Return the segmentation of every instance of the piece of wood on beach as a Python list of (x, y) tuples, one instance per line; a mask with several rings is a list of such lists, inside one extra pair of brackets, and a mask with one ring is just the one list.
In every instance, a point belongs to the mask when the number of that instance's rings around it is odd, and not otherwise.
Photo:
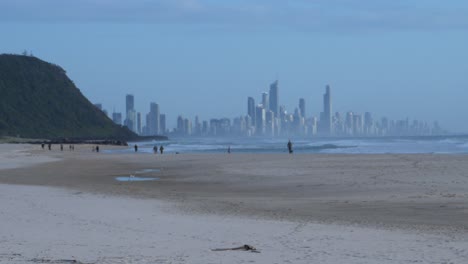
[(243, 251), (247, 251), (255, 253), (261, 253), (254, 247), (246, 244), (244, 245), (239, 247), (231, 248), (222, 248), (212, 249), (212, 251), (233, 251), (238, 250)]

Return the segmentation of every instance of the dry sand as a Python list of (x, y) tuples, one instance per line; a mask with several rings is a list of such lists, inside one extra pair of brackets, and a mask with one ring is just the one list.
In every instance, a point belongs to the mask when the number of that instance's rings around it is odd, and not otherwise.
[[(0, 191), (2, 231), (0, 235), (0, 262), (13, 263), (29, 263), (43, 259), (53, 261), (73, 259), (91, 263), (409, 263), (467, 263), (468, 256), (468, 156), (448, 155), (298, 155), (276, 154), (192, 154), (170, 155), (93, 153), (90, 146), (78, 146), (75, 151), (42, 151), (36, 146), (0, 145), (0, 163), (5, 169), (0, 171)], [(211, 252), (212, 248), (241, 246), (244, 242), (260, 248), (261, 253), (233, 252)], [(117, 182), (114, 177), (131, 175), (161, 178), (151, 182)], [(144, 169), (160, 169), (161, 171), (143, 172)], [(4, 166), (19, 159), (16, 166)], [(18, 150), (14, 157), (7, 154)]]

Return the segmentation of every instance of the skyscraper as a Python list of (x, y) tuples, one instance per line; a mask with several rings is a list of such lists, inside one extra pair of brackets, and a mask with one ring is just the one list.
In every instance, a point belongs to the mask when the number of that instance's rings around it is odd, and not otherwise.
[(256, 134), (259, 135), (264, 135), (265, 133), (265, 128), (266, 112), (262, 105), (258, 105), (256, 108)]
[(279, 107), (278, 85), (278, 81), (276, 80), (275, 82), (270, 85), (269, 96), (269, 106), (268, 110), (272, 110), (275, 115), (275, 117), (278, 117)]
[(114, 112), (112, 115), (112, 119), (114, 122), (115, 123), (119, 125), (122, 125), (122, 114), (120, 113)]
[(323, 127), (323, 133), (326, 135), (331, 135), (333, 131), (332, 124), (332, 109), (331, 94), (331, 90), (329, 85), (327, 85), (326, 88), (326, 92), (323, 97), (324, 104), (323, 119), (324, 120), (321, 120)]
[(134, 108), (134, 96), (130, 94), (127, 94), (126, 97), (126, 110), (125, 115), (126, 113), (126, 118), (124, 122), (124, 125), (128, 127), (131, 130), (135, 132), (136, 132), (136, 114)]
[(247, 114), (250, 116), (251, 120), (251, 124), (250, 122), (249, 126), (255, 126), (255, 102), (254, 98), (250, 97), (248, 97), (247, 108)]
[[(134, 110), (134, 96), (130, 94), (127, 94), (126, 97), (126, 114), (128, 115), (128, 112), (131, 110)], [(128, 117), (127, 115), (127, 119)]]
[(141, 118), (141, 114), (139, 111), (137, 114), (137, 126), (136, 130), (137, 134), (141, 134), (142, 133)]
[(268, 111), (269, 109), (269, 94), (267, 92), (263, 92), (262, 95), (262, 104), (265, 111)]
[(304, 98), (300, 98), (299, 101), (299, 109), (301, 117), (306, 118), (306, 109), (305, 100)]
[(160, 131), (159, 133), (163, 135), (166, 133), (166, 115), (164, 114), (160, 114)]
[(156, 135), (160, 133), (160, 113), (159, 106), (157, 103), (151, 102), (150, 105), (149, 119), (150, 123), (147, 125), (149, 129), (149, 133), (152, 135)]

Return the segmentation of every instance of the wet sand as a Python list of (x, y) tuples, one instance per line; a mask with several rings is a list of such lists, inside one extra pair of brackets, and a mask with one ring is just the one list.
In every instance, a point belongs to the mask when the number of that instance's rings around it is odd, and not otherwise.
[[(468, 155), (348, 155), (228, 154), (108, 154), (91, 152), (91, 146), (77, 146), (75, 151), (42, 151), (35, 145), (17, 152), (41, 161), (0, 170), (0, 180), (2, 191), (2, 219), (14, 234), (4, 235), (0, 243), (13, 244), (7, 252), (0, 252), (18, 263), (29, 263), (34, 256), (55, 259), (69, 257), (79, 245), (89, 243), (84, 249), (99, 248), (100, 252), (77, 254), (83, 259), (95, 263), (108, 263), (103, 258), (113, 259), (110, 263), (116, 263), (117, 258), (138, 263), (206, 263), (224, 259), (223, 263), (246, 263), (252, 261), (260, 263), (310, 263), (315, 260), (324, 263), (403, 263), (414, 261), (426, 263), (457, 262), (468, 258), (468, 220)], [(55, 237), (46, 237), (44, 246), (54, 244), (66, 248), (62, 253), (33, 246), (31, 236), (23, 240), (15, 232), (26, 228), (35, 229), (37, 225), (27, 221), (42, 217), (49, 219), (42, 229), (65, 225), (74, 238), (67, 242)], [(252, 243), (265, 250), (259, 256), (245, 255), (229, 252), (213, 254), (208, 247), (237, 246), (244, 243)], [(159, 178), (153, 181), (116, 181), (116, 177), (130, 176)], [(2, 154), (11, 150), (0, 145), (0, 156), (4, 165), (17, 158)], [(136, 251), (133, 258), (118, 237), (122, 231), (122, 238), (130, 237), (130, 247)], [(91, 242), (77, 232), (96, 233), (96, 242)], [(142, 225), (135, 229), (119, 227), (125, 220), (131, 225)], [(164, 251), (168, 243), (175, 246), (174, 250)], [(155, 231), (153, 225), (159, 225), (166, 232)], [(188, 255), (178, 259), (173, 256), (184, 252)], [(140, 242), (146, 245), (141, 249), (135, 248)], [(153, 236), (144, 236), (145, 232), (153, 232)], [(139, 231), (142, 235), (141, 242), (137, 241)], [(24, 245), (30, 245), (32, 249), (25, 250)], [(14, 257), (15, 252), (20, 252), (21, 257)], [(107, 235), (111, 241), (103, 241)]]
[[(177, 202), (182, 209), (206, 213), (241, 214), (278, 219), (297, 219), (309, 221), (344, 222), (394, 226), (408, 226), (468, 229), (468, 156), (464, 155), (305, 155), (271, 154), (171, 154), (159, 155), (130, 153), (126, 154), (107, 154), (90, 152), (90, 146), (82, 146), (74, 152), (46, 151), (34, 150), (31, 155), (52, 157), (60, 160), (29, 167), (6, 170), (0, 174), (0, 183), (64, 187), (98, 193), (158, 199)], [(140, 182), (119, 182), (114, 178), (135, 175), (142, 177), (154, 177), (161, 180)], [(160, 169), (160, 172), (136, 173), (145, 169)]]

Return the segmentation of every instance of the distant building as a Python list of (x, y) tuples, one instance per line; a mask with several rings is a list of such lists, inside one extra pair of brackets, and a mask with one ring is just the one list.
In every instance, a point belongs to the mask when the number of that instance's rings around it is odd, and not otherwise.
[(279, 93), (278, 80), (275, 81), (275, 82), (270, 85), (269, 96), (269, 104), (267, 108), (264, 109), (266, 110), (270, 110), (274, 112), (275, 117), (278, 117), (279, 109)]
[(124, 122), (124, 125), (128, 127), (131, 130), (135, 132), (136, 132), (136, 114), (134, 108), (134, 96), (130, 94), (127, 94), (126, 97), (126, 118)]
[(306, 118), (306, 107), (305, 100), (304, 98), (300, 98), (299, 101), (299, 109), (301, 117)]
[(140, 134), (138, 135), (142, 134), (142, 129), (141, 114), (139, 111), (137, 114), (137, 126), (136, 130), (137, 134)]
[(323, 113), (323, 120), (321, 119), (322, 130), (323, 134), (327, 135), (331, 135), (333, 133), (332, 120), (332, 108), (331, 93), (331, 89), (329, 85), (327, 85), (326, 88), (326, 92), (323, 97), (324, 110)]
[(267, 92), (263, 92), (262, 95), (262, 104), (265, 111), (268, 111), (269, 109), (269, 94)]
[(136, 133), (137, 133), (137, 128), (136, 130), (137, 122), (137, 116), (135, 110), (129, 110), (127, 114), (127, 118), (124, 123), (125, 123), (124, 125), (126, 126), (132, 131)]
[(126, 112), (127, 114), (130, 110), (134, 110), (134, 96), (130, 94), (127, 94), (126, 97)]
[(247, 124), (250, 126), (255, 126), (255, 102), (254, 98), (250, 97), (248, 97), (247, 104), (247, 115), (250, 116), (251, 119), (250, 120), (251, 123)]
[(165, 134), (167, 130), (166, 129), (166, 115), (164, 114), (160, 114), (160, 132), (158, 133), (162, 134)]
[(266, 112), (263, 106), (259, 105), (256, 108), (256, 134), (259, 135), (264, 135), (265, 133), (265, 128)]
[(122, 125), (122, 113), (113, 112), (115, 113), (112, 114), (112, 119), (115, 124)]
[(150, 105), (150, 111), (148, 115), (148, 121), (149, 123), (147, 124), (150, 136), (151, 135), (158, 135), (160, 132), (160, 113), (159, 106), (157, 103), (151, 102)]

